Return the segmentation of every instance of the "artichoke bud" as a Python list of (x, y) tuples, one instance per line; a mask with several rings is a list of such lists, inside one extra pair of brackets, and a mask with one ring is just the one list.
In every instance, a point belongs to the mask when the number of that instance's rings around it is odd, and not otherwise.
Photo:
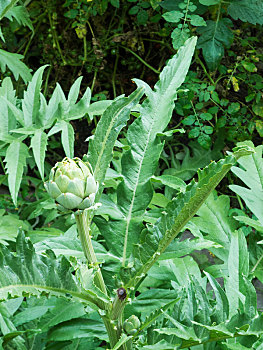
[(126, 333), (130, 335), (134, 335), (138, 330), (139, 329), (141, 324), (139, 318), (137, 316), (133, 315), (126, 319), (123, 325), (123, 327)]
[(66, 157), (61, 162), (57, 162), (50, 172), (49, 180), (44, 184), (47, 191), (50, 195), (58, 204), (58, 209), (67, 210), (79, 209), (83, 210), (94, 205), (95, 197), (98, 188), (98, 184), (94, 178), (91, 166), (89, 163), (78, 158), (70, 159)]

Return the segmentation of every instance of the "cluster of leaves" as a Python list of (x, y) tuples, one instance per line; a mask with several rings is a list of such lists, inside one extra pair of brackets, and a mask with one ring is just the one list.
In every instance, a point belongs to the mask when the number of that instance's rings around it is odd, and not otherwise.
[[(263, 344), (262, 313), (257, 304), (257, 295), (253, 283), (255, 279), (263, 283), (262, 257), (263, 205), (263, 170), (262, 146), (255, 147), (252, 142), (241, 143), (226, 158), (216, 162), (211, 161), (222, 157), (220, 145), (210, 149), (211, 139), (206, 138), (217, 130), (239, 122), (239, 114), (245, 106), (239, 102), (220, 97), (213, 80), (215, 76), (209, 76), (209, 84), (191, 71), (183, 86), (190, 91), (179, 90), (190, 65), (196, 39), (192, 37), (165, 66), (156, 85), (152, 89), (144, 80), (134, 79), (138, 89), (128, 97), (120, 96), (113, 100), (99, 101), (91, 104), (91, 90), (87, 88), (79, 100), (81, 77), (70, 86), (67, 99), (59, 83), (48, 98), (41, 90), (44, 65), (32, 75), (16, 54), (0, 51), (17, 79), (19, 74), (27, 85), (23, 93), (16, 93), (10, 77), (2, 78), (0, 90), (0, 118), (1, 156), (5, 162), (6, 174), (1, 175), (1, 183), (8, 184), (13, 201), (20, 204), (16, 215), (0, 210), (0, 300), (0, 347), (12, 349), (105, 349), (109, 339), (103, 321), (116, 290), (122, 285), (127, 289), (131, 303), (125, 306), (124, 319), (136, 314), (142, 321), (135, 334), (127, 334), (119, 327), (119, 341), (114, 345), (113, 350), (134, 348), (145, 350), (184, 349), (261, 349)], [(62, 152), (72, 158), (74, 151), (74, 130), (70, 122), (85, 117), (101, 116), (94, 134), (89, 140), (88, 158), (100, 187), (96, 200), (103, 204), (96, 212), (91, 229), (94, 249), (104, 277), (109, 295), (101, 291), (96, 284), (97, 265), (87, 265), (72, 214), (58, 214), (54, 202), (43, 192), (42, 181), (48, 174), (52, 163), (58, 160), (55, 148), (63, 148)], [(252, 112), (260, 118), (262, 88), (253, 51), (241, 57), (230, 72), (225, 72), (223, 63), (219, 68), (220, 73), (236, 91), (248, 74), (252, 82), (245, 98), (253, 103)], [(244, 202), (239, 209), (230, 209), (230, 198), (212, 191), (235, 163), (239, 164), (231, 170), (247, 187), (234, 185), (230, 187)], [(173, 147), (172, 135), (184, 131), (177, 126), (170, 128), (174, 107), (183, 125), (191, 127), (189, 135), (199, 141)], [(79, 1), (75, 8), (74, 27), (85, 43), (84, 13), (80, 11), (85, 6), (99, 13), (98, 1), (90, 4)], [(195, 3), (179, 1), (186, 21), (195, 26), (202, 17), (196, 13)], [(0, 5), (1, 16), (9, 20), (21, 13), (28, 19), (25, 10), (17, 9), (16, 1), (6, 0), (4, 6)], [(149, 11), (145, 1), (130, 1), (127, 10), (133, 11), (139, 24), (141, 13)], [(20, 184), (23, 190), (30, 181), (37, 190), (31, 204), (27, 192), (24, 200), (17, 201)], [(209, 251), (213, 263), (202, 262), (199, 267), (194, 259), (204, 255), (204, 249)], [(99, 3), (105, 6), (101, 13), (105, 13), (109, 3), (118, 11), (119, 2), (106, 0)], [(202, 0), (203, 6), (214, 5), (218, 10), (219, 0)], [(179, 236), (186, 228), (193, 234), (192, 240)], [(61, 143), (57, 147), (52, 136), (61, 131)], [(56, 30), (51, 27), (51, 36), (58, 46), (60, 40), (56, 35)], [(159, 1), (151, 1), (151, 7), (158, 9)], [(56, 16), (51, 16), (50, 22), (56, 26)], [(168, 7), (171, 2), (167, 0), (160, 4)], [(60, 51), (60, 59), (69, 59)], [(231, 2), (227, 9), (232, 18), (231, 9)], [(128, 124), (118, 140), (119, 132)], [(147, 98), (139, 103), (144, 92)], [(65, 7), (74, 6), (68, 0)], [(188, 183), (197, 174), (196, 179)]]

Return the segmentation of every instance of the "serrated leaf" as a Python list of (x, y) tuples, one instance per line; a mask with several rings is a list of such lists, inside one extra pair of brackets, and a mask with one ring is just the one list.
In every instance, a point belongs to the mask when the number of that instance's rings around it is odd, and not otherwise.
[(224, 248), (220, 249), (211, 249), (212, 252), (225, 262), (228, 257), (228, 249), (230, 244), (232, 232), (234, 232), (237, 227), (237, 222), (233, 218), (229, 216), (230, 204), (230, 197), (222, 195), (218, 197), (216, 193), (212, 193), (207, 199), (197, 213), (198, 217), (194, 217), (191, 221), (203, 232), (205, 233), (205, 238), (219, 244)]
[(211, 286), (215, 294), (216, 303), (214, 308), (214, 312), (213, 313), (215, 317), (217, 323), (220, 323), (224, 321), (228, 318), (229, 314), (229, 305), (227, 297), (224, 291), (219, 284), (215, 278), (208, 273), (204, 271), (205, 275), (207, 276)]
[(146, 318), (138, 330), (135, 336), (143, 330), (147, 328), (152, 324), (161, 316), (163, 316), (163, 312), (167, 311), (170, 308), (174, 306), (174, 304), (181, 298), (176, 298), (176, 299), (164, 305), (160, 308), (159, 308), (154, 311), (148, 316)]
[(2, 0), (0, 3), (0, 20), (4, 17), (9, 10), (19, 1), (17, 0)]
[(61, 121), (61, 139), (63, 148), (67, 157), (72, 158), (74, 157), (74, 131), (73, 127), (70, 123), (70, 122)]
[[(153, 227), (143, 231), (140, 238), (140, 242), (136, 246), (134, 251), (136, 266), (132, 270), (126, 269), (124, 273), (125, 278), (131, 278), (127, 283), (127, 287), (138, 283), (144, 276), (144, 275), (164, 251), (186, 224), (202, 205), (212, 191), (234, 164), (236, 160), (235, 156), (228, 156), (227, 158), (218, 162), (213, 162), (207, 167), (198, 173), (199, 180), (197, 184), (194, 180), (186, 187), (185, 193), (181, 193), (172, 201), (168, 204), (163, 214)], [(234, 155), (239, 156), (246, 150), (240, 147)], [(253, 151), (251, 147), (247, 147), (248, 154)]]
[(24, 97), (22, 101), (22, 108), (24, 119), (24, 124), (27, 128), (33, 125), (39, 126), (43, 126), (42, 120), (40, 120), (39, 110), (40, 108), (40, 93), (42, 82), (42, 78), (43, 72), (47, 65), (40, 67), (34, 74), (32, 78), (32, 80), (28, 85), (27, 89), (24, 93)]
[(226, 279), (226, 293), (229, 303), (229, 313), (230, 317), (236, 314), (239, 307), (239, 301), (243, 302), (241, 293), (243, 292), (244, 288), (242, 288), (242, 275), (247, 276), (249, 271), (249, 260), (247, 248), (247, 244), (242, 230), (232, 232), (231, 244), (230, 245), (228, 261), (228, 273), (229, 275)]
[(13, 89), (13, 85), (11, 80), (12, 79), (8, 77), (3, 79), (0, 89), (0, 108), (1, 112), (0, 117), (0, 139), (8, 135), (10, 130), (11, 130), (16, 127), (16, 119), (14, 115), (8, 106), (6, 100), (15, 105), (16, 103), (15, 90)]
[(234, 0), (230, 2), (230, 3), (227, 10), (229, 15), (235, 20), (239, 19), (244, 22), (248, 22), (254, 24), (254, 25), (258, 23), (258, 24), (262, 25), (263, 23), (263, 4), (261, 0)]
[(12, 253), (5, 246), (1, 246), (0, 253), (0, 299), (5, 300), (9, 298), (31, 295), (38, 296), (42, 294), (73, 298), (73, 299), (90, 304), (94, 307), (98, 306), (100, 300), (107, 300), (103, 293), (99, 292), (97, 288), (93, 285), (93, 281), (94, 275), (90, 274), (90, 279), (85, 282), (91, 288), (83, 290), (79, 284), (75, 276), (72, 275), (71, 266), (67, 259), (63, 256), (59, 259), (55, 257), (53, 252), (49, 251), (47, 256), (36, 254), (32, 244), (29, 240), (25, 238), (24, 234), (20, 233), (17, 238), (16, 254)]
[[(170, 120), (174, 106), (174, 99), (176, 98), (177, 90), (183, 82), (188, 71), (196, 42), (196, 38), (191, 38), (178, 52), (176, 56), (169, 61), (167, 65), (160, 74), (160, 79), (155, 86), (153, 91), (148, 87), (146, 90), (147, 98), (143, 103), (140, 109), (140, 116), (130, 125), (127, 135), (127, 139), (130, 149), (124, 153), (121, 160), (123, 180), (119, 185), (117, 189), (117, 204), (124, 216), (124, 220), (110, 221), (105, 226), (103, 220), (96, 221), (110, 249), (117, 255), (122, 257), (122, 265), (126, 266), (129, 257), (133, 249), (134, 244), (138, 243), (142, 225), (143, 215), (153, 196), (153, 190), (151, 182), (151, 178), (154, 173), (157, 166), (159, 157), (163, 147), (163, 143), (157, 135), (165, 129)], [(139, 80), (133, 79), (140, 86), (145, 86), (145, 83), (141, 83)]]
[(1, 49), (0, 50), (0, 67), (3, 73), (5, 73), (7, 67), (10, 69), (14, 76), (17, 81), (20, 75), (21, 77), (25, 83), (26, 83), (31, 80), (32, 76), (31, 75), (30, 70), (23, 62), (19, 61), (25, 57), (21, 55), (14, 53), (10, 53)]
[(245, 202), (247, 206), (257, 218), (262, 226), (263, 224), (263, 163), (262, 154), (263, 146), (261, 145), (255, 148), (255, 153), (245, 157), (238, 160), (239, 166), (232, 169), (232, 172), (242, 180), (247, 187), (244, 187), (236, 185), (229, 185), (230, 189), (239, 195)]
[(132, 336), (127, 336), (124, 332), (120, 337), (118, 341), (112, 349), (112, 350), (116, 350), (118, 349), (128, 341), (134, 337)]
[(93, 116), (96, 115), (102, 115), (109, 106), (111, 105), (112, 101), (113, 100), (101, 100), (103, 101), (98, 101), (93, 103), (88, 107), (87, 112), (89, 114), (90, 120), (93, 120)]
[(38, 128), (31, 139), (31, 145), (33, 152), (34, 157), (42, 179), (44, 182), (44, 170), (45, 152), (46, 152), (48, 136), (47, 135), (43, 130), (39, 129)]
[(19, 141), (13, 141), (7, 149), (6, 154), (4, 161), (6, 162), (6, 166), (8, 177), (8, 184), (12, 199), (15, 205), (17, 205), (17, 197), (21, 182), (24, 169), (24, 166), (26, 166), (26, 159), (29, 157), (28, 148), (25, 144)]
[(103, 114), (96, 128), (94, 138), (90, 139), (89, 145), (88, 158), (92, 166), (96, 180), (101, 184), (104, 180), (107, 169), (112, 158), (112, 153), (114, 145), (120, 131), (125, 125), (130, 115), (130, 109), (138, 103), (144, 92), (143, 89), (138, 89), (128, 97), (123, 97), (115, 99), (108, 107)]
[(58, 326), (51, 329), (48, 335), (48, 341), (58, 341), (78, 339), (83, 337), (88, 338), (92, 338), (97, 337), (101, 340), (108, 340), (108, 336), (104, 325), (101, 320), (97, 320), (81, 318), (79, 319), (73, 320), (65, 322)]
[(29, 14), (24, 6), (15, 6), (6, 13), (5, 17), (12, 21), (14, 17), (18, 23), (18, 24), (22, 24), (23, 26), (27, 26), (32, 30), (30, 31), (34, 31), (34, 30)]

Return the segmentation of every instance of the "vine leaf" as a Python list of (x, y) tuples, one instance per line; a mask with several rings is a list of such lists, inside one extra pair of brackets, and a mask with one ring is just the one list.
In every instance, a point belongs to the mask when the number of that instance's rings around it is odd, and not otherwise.
[(9, 298), (32, 295), (36, 296), (45, 295), (51, 295), (65, 297), (89, 304), (95, 308), (99, 307), (101, 301), (108, 302), (107, 297), (95, 287), (93, 283), (94, 273), (86, 274), (89, 278), (85, 283), (85, 290), (83, 290), (77, 278), (72, 273), (72, 269), (68, 260), (64, 257), (57, 258), (51, 250), (47, 251), (47, 256), (36, 254), (32, 244), (21, 231), (17, 236), (16, 250), (16, 254), (10, 252), (8, 248), (2, 245), (0, 248), (0, 299), (5, 300)]

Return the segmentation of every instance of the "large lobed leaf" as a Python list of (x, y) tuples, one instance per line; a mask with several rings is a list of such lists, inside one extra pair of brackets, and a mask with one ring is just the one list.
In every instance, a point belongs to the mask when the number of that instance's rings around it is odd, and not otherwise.
[(138, 80), (134, 80), (137, 84), (144, 87), (146, 92), (147, 98), (140, 107), (140, 115), (131, 125), (128, 130), (127, 139), (130, 149), (123, 154), (121, 163), (123, 180), (117, 188), (117, 206), (123, 217), (118, 220), (109, 220), (106, 225), (103, 219), (95, 219), (104, 237), (109, 248), (117, 255), (122, 257), (122, 265), (126, 266), (133, 249), (134, 244), (138, 243), (139, 238), (142, 228), (143, 214), (151, 201), (153, 194), (153, 190), (151, 182), (151, 178), (156, 169), (161, 152), (163, 148), (163, 143), (157, 135), (165, 129), (170, 120), (174, 106), (174, 101), (176, 98), (177, 90), (184, 80), (190, 65), (196, 42), (196, 38), (191, 38), (186, 43), (178, 52), (176, 56), (171, 59), (160, 75), (160, 79), (153, 90), (145, 83)]
[(237, 149), (234, 155), (229, 156), (225, 159), (218, 162), (213, 162), (208, 166), (198, 173), (198, 182), (193, 181), (186, 187), (186, 191), (180, 194), (168, 204), (165, 211), (153, 227), (143, 231), (141, 235), (140, 240), (136, 245), (134, 250), (135, 264), (132, 268), (124, 269), (123, 277), (127, 280), (127, 278), (132, 278), (127, 282), (127, 287), (133, 286), (141, 280), (149, 269), (183, 228), (186, 224), (194, 215), (208, 197), (209, 195), (221, 180), (235, 163), (237, 158), (242, 155), (249, 154), (254, 151), (252, 148), (244, 146)]
[(42, 294), (47, 295), (51, 295), (72, 298), (81, 302), (88, 303), (95, 307), (100, 305), (100, 300), (107, 301), (107, 297), (97, 289), (93, 283), (94, 274), (91, 269), (89, 274), (85, 273), (85, 290), (82, 289), (78, 280), (72, 273), (70, 263), (65, 257), (57, 258), (52, 251), (47, 251), (48, 256), (40, 255), (36, 254), (33, 245), (29, 240), (25, 238), (24, 234), (20, 233), (17, 238), (16, 250), (16, 254), (10, 252), (7, 247), (1, 245), (0, 256), (0, 299), (5, 300), (13, 297), (33, 295), (38, 296)]
[[(257, 218), (259, 222), (258, 221), (259, 228), (263, 229), (263, 160), (262, 155), (263, 147), (262, 145), (255, 148), (255, 153), (242, 158), (238, 160), (239, 167), (233, 167), (232, 172), (242, 180), (247, 187), (236, 185), (229, 185), (230, 189), (239, 195), (245, 202), (247, 206)], [(253, 147), (253, 145), (250, 141), (248, 144)], [(242, 143), (239, 144), (242, 145)]]
[(31, 80), (31, 74), (29, 68), (20, 60), (24, 58), (23, 57), (22, 55), (14, 53), (10, 53), (1, 49), (0, 50), (0, 67), (3, 73), (6, 71), (6, 67), (8, 67), (12, 72), (17, 81), (20, 75), (21, 77), (25, 83), (26, 83)]
[(138, 103), (144, 92), (143, 88), (135, 90), (129, 97), (118, 97), (106, 108), (96, 128), (96, 131), (94, 137), (90, 138), (89, 145), (88, 159), (93, 169), (95, 178), (101, 185), (104, 180), (107, 170), (112, 159), (113, 148), (120, 131), (125, 125), (130, 116), (131, 109)]

